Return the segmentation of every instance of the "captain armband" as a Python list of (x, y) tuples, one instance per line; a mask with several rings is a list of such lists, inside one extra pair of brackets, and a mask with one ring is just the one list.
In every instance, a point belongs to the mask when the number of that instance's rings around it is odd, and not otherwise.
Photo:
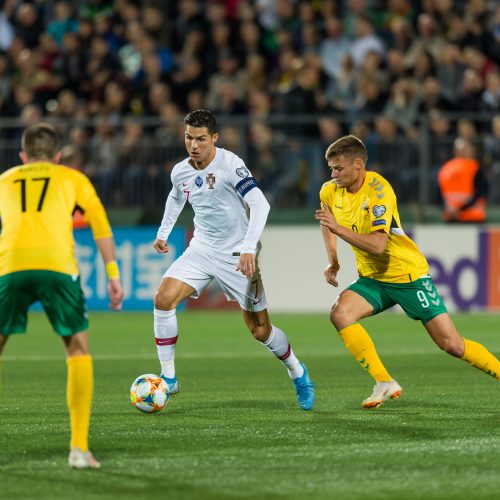
[(120, 274), (117, 262), (116, 260), (112, 260), (114, 261), (107, 262), (105, 265), (106, 273), (109, 280), (114, 279), (118, 279), (120, 278)]

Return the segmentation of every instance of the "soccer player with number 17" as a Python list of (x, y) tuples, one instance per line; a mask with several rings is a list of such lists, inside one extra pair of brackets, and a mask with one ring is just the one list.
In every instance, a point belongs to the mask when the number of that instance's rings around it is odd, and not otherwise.
[(324, 184), (320, 192), (321, 209), (316, 211), (316, 219), (320, 222), (328, 256), (329, 262), (324, 274), (328, 283), (338, 287), (337, 274), (340, 268), (337, 257), (336, 244), (337, 236), (351, 245), (356, 257), (359, 279), (342, 292), (332, 308), (330, 318), (347, 348), (374, 379), (376, 383), (371, 395), (362, 402), (364, 408), (377, 407), (387, 400), (399, 397), (402, 393), (402, 388), (388, 372), (379, 357), (370, 336), (358, 321), (399, 304), (410, 318), (421, 321), (434, 342), (447, 353), (463, 360), (500, 381), (500, 361), (481, 344), (462, 337), (457, 331), (429, 275), (428, 263), (416, 245), (404, 232), (401, 225), (394, 192), (388, 181), (376, 172), (366, 170), (367, 154), (365, 146), (357, 137), (351, 135), (342, 137), (328, 147), (325, 157), (332, 172), (332, 180)]
[(168, 196), (163, 219), (153, 246), (160, 253), (168, 252), (167, 239), (186, 201), (190, 203), (194, 211), (194, 235), (187, 249), (167, 270), (154, 297), (154, 329), (158, 355), (162, 369), (161, 375), (167, 383), (172, 394), (178, 393), (179, 388), (174, 365), (175, 346), (178, 338), (176, 307), (189, 296), (196, 297), (215, 279), (219, 283), (227, 298), (239, 302), (245, 323), (255, 338), (265, 346), (284, 364), (294, 385), (300, 407), (304, 410), (310, 410), (314, 402), (314, 388), (305, 366), (297, 359), (284, 332), (271, 323), (267, 310), (267, 304), (257, 259), (260, 248), (259, 240), (265, 225), (270, 206), (242, 160), (231, 152), (215, 146), (218, 137), (215, 117), (208, 110), (195, 110), (185, 117), (185, 144), (189, 157), (174, 166), (171, 174), (172, 188)]

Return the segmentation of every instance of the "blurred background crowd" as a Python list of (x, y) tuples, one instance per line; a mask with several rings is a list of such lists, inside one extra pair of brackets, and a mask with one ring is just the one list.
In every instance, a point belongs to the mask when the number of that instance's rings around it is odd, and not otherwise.
[(500, 204), (500, 2), (493, 0), (143, 0), (30, 1), (0, 0), (0, 163), (2, 170), (17, 164), (21, 129), (42, 118), (52, 120), (60, 129), (65, 143), (63, 162), (88, 173), (108, 206), (162, 206), (170, 186), (169, 173), (174, 164), (185, 156), (182, 119), (187, 111), (207, 107), (218, 116), (220, 144), (242, 156), (272, 203), (279, 207), (316, 207), (320, 185), (330, 177), (323, 154), (326, 146), (345, 133), (353, 133), (367, 143), (370, 169), (381, 171), (395, 186), (401, 203), (437, 204), (436, 177), (438, 169), (453, 156), (453, 142), (459, 137), (468, 143), (490, 182), (490, 202)]

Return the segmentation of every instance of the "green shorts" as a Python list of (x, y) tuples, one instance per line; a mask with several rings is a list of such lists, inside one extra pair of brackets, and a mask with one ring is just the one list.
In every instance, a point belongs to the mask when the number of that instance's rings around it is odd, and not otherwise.
[(374, 307), (373, 316), (397, 304), (399, 304), (407, 315), (412, 319), (421, 321), (425, 324), (438, 315), (447, 312), (447, 310), (435, 287), (430, 277), (424, 277), (409, 283), (390, 283), (378, 281), (370, 278), (360, 278), (346, 289), (353, 291), (367, 300)]
[(37, 301), (40, 301), (54, 330), (60, 335), (67, 336), (87, 330), (88, 326), (87, 311), (83, 293), (80, 283), (80, 278), (58, 272), (39, 270), (29, 270), (11, 273), (0, 277), (0, 333), (4, 335), (15, 333), (22, 333), (26, 331), (28, 307)]

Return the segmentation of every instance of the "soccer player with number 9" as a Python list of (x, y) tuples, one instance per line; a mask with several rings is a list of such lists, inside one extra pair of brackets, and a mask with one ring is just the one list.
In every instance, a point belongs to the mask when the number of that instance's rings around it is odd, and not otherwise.
[(376, 172), (366, 170), (367, 154), (365, 146), (357, 137), (350, 135), (339, 139), (328, 147), (325, 157), (332, 172), (332, 180), (324, 184), (320, 192), (321, 209), (316, 211), (316, 218), (320, 223), (329, 261), (324, 273), (327, 283), (338, 287), (337, 274), (340, 268), (336, 250), (336, 240), (337, 236), (351, 245), (356, 257), (359, 279), (342, 292), (332, 308), (330, 318), (347, 348), (375, 380), (376, 384), (371, 395), (361, 403), (364, 408), (379, 407), (384, 401), (397, 398), (402, 394), (402, 388), (391, 376), (382, 363), (368, 334), (358, 321), (399, 304), (410, 318), (421, 321), (434, 342), (450, 355), (460, 358), (500, 381), (500, 361), (479, 343), (460, 337), (430, 277), (428, 263), (416, 245), (404, 232), (401, 225), (394, 192), (388, 181)]

